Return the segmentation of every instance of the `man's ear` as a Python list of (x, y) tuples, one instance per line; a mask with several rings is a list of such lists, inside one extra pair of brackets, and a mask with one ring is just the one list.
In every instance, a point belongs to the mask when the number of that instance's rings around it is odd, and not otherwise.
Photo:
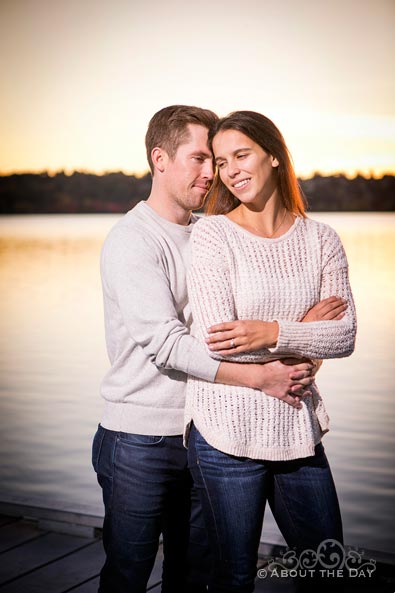
[(169, 159), (167, 152), (163, 149), (159, 147), (156, 147), (152, 149), (151, 153), (151, 157), (154, 167), (160, 172), (164, 172), (166, 166)]

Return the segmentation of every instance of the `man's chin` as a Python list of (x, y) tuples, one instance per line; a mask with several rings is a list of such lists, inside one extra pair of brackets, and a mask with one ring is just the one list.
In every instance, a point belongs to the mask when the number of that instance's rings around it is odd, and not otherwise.
[(192, 206), (191, 204), (191, 210), (198, 210), (203, 207), (205, 200), (205, 194), (201, 199), (200, 201), (196, 200), (195, 199)]
[(196, 192), (191, 201), (195, 204), (192, 208), (193, 210), (200, 209), (203, 205), (205, 201), (208, 191), (208, 189), (202, 189), (198, 188), (200, 192)]

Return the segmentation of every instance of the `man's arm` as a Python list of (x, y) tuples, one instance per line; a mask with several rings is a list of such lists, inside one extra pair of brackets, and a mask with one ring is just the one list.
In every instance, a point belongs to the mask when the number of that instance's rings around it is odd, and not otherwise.
[[(113, 324), (117, 324), (116, 330), (123, 340), (130, 340), (143, 350), (146, 357), (159, 369), (172, 369), (181, 371), (212, 382), (217, 374), (219, 363), (208, 356), (205, 347), (191, 336), (188, 329), (180, 320), (171, 288), (166, 258), (157, 241), (149, 235), (145, 236), (140, 229), (120, 227), (115, 229), (106, 240), (102, 253), (101, 267), (103, 287), (106, 303), (114, 309)], [(183, 282), (181, 269), (179, 282)]]

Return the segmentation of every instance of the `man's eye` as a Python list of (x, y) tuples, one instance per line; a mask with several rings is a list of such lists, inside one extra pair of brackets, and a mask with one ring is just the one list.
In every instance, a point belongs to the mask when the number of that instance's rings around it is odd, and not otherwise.
[(238, 154), (237, 157), (239, 159), (245, 158), (247, 155), (243, 153), (242, 154)]
[(199, 162), (203, 162), (204, 161), (203, 157), (199, 156), (192, 157), (195, 158), (193, 159)]

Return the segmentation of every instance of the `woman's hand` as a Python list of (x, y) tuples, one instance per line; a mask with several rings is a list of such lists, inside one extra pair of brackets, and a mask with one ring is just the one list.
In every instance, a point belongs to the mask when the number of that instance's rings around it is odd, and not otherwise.
[(238, 353), (253, 351), (275, 346), (278, 336), (278, 326), (277, 322), (268, 322), (257, 320), (236, 320), (234, 321), (221, 323), (210, 327), (208, 330), (208, 337), (205, 339), (209, 349), (225, 356)]
[(331, 296), (321, 301), (312, 307), (306, 314), (301, 321), (304, 322), (320, 321), (325, 320), (339, 320), (343, 318), (348, 305), (344, 299), (335, 296)]
[[(225, 322), (211, 326), (208, 330), (208, 335), (206, 342), (210, 350), (214, 351), (223, 356), (239, 353), (254, 351), (275, 346), (278, 338), (278, 325), (276, 321), (270, 322), (255, 320), (236, 320), (229, 322)], [(340, 297), (332, 296), (321, 301), (315, 305), (309, 310), (301, 321), (306, 322), (329, 320), (338, 320), (342, 319), (348, 306), (346, 301)]]

